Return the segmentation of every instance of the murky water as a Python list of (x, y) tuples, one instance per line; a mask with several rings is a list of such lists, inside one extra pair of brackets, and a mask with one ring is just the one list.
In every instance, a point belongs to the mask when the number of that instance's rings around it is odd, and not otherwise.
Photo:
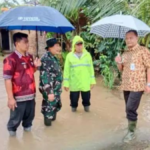
[[(150, 99), (149, 95), (144, 95), (142, 101), (141, 105), (139, 109), (139, 119), (137, 133), (137, 138), (132, 143), (128, 144), (122, 143), (122, 139), (126, 132), (127, 122), (125, 116), (124, 107), (124, 103), (122, 93), (118, 91), (111, 91), (103, 87), (99, 79), (96, 87), (92, 90), (91, 109), (91, 113), (85, 113), (81, 104), (81, 99), (77, 113), (72, 113), (70, 109), (69, 102), (69, 93), (63, 91), (62, 98), (63, 108), (58, 114), (57, 120), (53, 123), (51, 127), (45, 127), (43, 123), (43, 117), (40, 112), (41, 106), (41, 96), (39, 92), (37, 92), (36, 107), (36, 114), (33, 127), (31, 133), (24, 133), (21, 124), (17, 132), (17, 137), (13, 138), (10, 138), (6, 128), (7, 123), (9, 114), (9, 110), (7, 107), (7, 96), (4, 87), (4, 83), (2, 77), (2, 64), (0, 61), (0, 74), (1, 72), (0, 81), (0, 144), (0, 150), (45, 150), (43, 149), (52, 150), (150, 150), (148, 146), (150, 142)], [(37, 82), (38, 84), (38, 73), (36, 73)]]

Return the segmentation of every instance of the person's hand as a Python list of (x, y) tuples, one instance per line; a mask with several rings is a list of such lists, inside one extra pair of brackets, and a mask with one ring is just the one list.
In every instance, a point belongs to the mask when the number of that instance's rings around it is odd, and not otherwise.
[(115, 58), (115, 62), (117, 63), (121, 63), (122, 61), (122, 59), (119, 53)]
[(95, 88), (94, 87), (94, 84), (91, 84), (91, 89)]
[(13, 112), (17, 106), (16, 100), (13, 98), (9, 99), (8, 100), (8, 106)]
[(53, 100), (54, 102), (55, 96), (54, 94), (53, 94), (49, 94), (48, 96), (48, 100), (52, 102)]
[(150, 93), (150, 87), (147, 85), (145, 88), (145, 92), (148, 93)]
[(64, 89), (67, 93), (69, 90), (69, 88), (68, 87), (64, 87)]
[(39, 58), (36, 57), (35, 61), (34, 59), (34, 66), (36, 67), (40, 67), (41, 66), (41, 62)]

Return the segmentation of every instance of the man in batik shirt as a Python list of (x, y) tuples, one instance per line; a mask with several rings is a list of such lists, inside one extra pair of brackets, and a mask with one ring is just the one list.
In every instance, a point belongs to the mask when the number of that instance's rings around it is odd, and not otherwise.
[(122, 58), (119, 54), (115, 59), (116, 63), (117, 61), (118, 69), (123, 72), (122, 73), (122, 89), (124, 92), (124, 96), (126, 107), (126, 114), (128, 121), (128, 132), (124, 139), (124, 142), (129, 142), (135, 138), (135, 131), (138, 117), (137, 110), (140, 104), (141, 98), (143, 94), (144, 91), (150, 92), (150, 53), (148, 49), (138, 44), (138, 35), (136, 31), (132, 30), (131, 30), (126, 33), (126, 40), (127, 50), (123, 53)]

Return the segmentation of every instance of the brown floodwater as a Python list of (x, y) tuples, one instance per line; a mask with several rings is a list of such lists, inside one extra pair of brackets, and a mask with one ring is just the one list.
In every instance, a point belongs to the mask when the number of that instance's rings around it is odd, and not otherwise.
[[(138, 111), (139, 113), (139, 119), (137, 131), (137, 137), (134, 141), (129, 144), (123, 144), (122, 139), (126, 133), (127, 129), (127, 121), (125, 117), (125, 109), (123, 97), (121, 91), (115, 90), (112, 91), (105, 88), (103, 86), (100, 78), (97, 78), (97, 84), (92, 91), (91, 106), (91, 110), (89, 113), (85, 113), (81, 104), (81, 100), (80, 98), (78, 110), (75, 114), (71, 112), (69, 97), (69, 93), (63, 91), (62, 96), (62, 102), (63, 106), (61, 111), (58, 113), (57, 120), (53, 123), (51, 127), (45, 127), (43, 123), (43, 117), (41, 113), (41, 103), (42, 99), (40, 94), (37, 90), (36, 107), (36, 113), (31, 133), (25, 133), (21, 125), (20, 126), (17, 131), (17, 137), (9, 137), (6, 126), (9, 116), (9, 110), (7, 107), (7, 97), (4, 86), (4, 82), (2, 78), (2, 64), (0, 61), (0, 74), (1, 72), (0, 81), (0, 145), (0, 150), (150, 150), (148, 146), (150, 143), (150, 96), (145, 94), (142, 99), (140, 107)], [(38, 71), (35, 76), (38, 89)]]

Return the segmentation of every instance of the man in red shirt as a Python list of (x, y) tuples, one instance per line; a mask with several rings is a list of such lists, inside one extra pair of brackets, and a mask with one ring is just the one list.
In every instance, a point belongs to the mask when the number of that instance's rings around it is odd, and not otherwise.
[(16, 33), (13, 35), (13, 39), (16, 50), (10, 55), (6, 58), (4, 59), (3, 72), (3, 76), (5, 80), (5, 85), (8, 97), (8, 106), (10, 109), (10, 118), (7, 125), (8, 130), (11, 136), (12, 136), (16, 135), (16, 131), (21, 122), (21, 120), (25, 131), (29, 131), (31, 130), (32, 122), (34, 118), (35, 106), (35, 96), (36, 90), (34, 77), (34, 73), (36, 69), (36, 67), (40, 66), (41, 64), (40, 60), (36, 58), (35, 62), (30, 54), (27, 53), (27, 52), (29, 48), (28, 35), (23, 33)]

